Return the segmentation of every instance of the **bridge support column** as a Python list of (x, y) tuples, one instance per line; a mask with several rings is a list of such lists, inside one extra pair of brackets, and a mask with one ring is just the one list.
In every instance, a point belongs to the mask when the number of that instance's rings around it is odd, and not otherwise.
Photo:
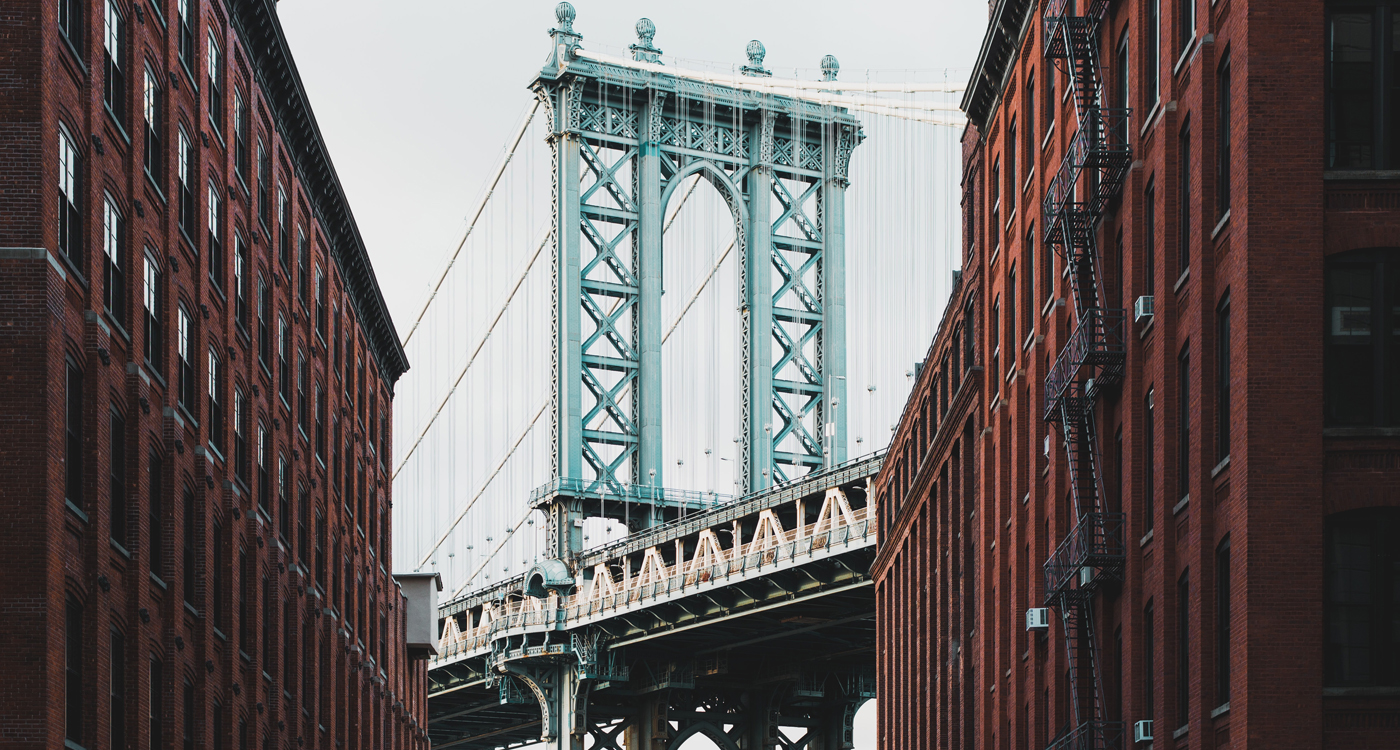
[(823, 394), (821, 436), (824, 464), (828, 468), (845, 462), (847, 458), (846, 431), (846, 417), (849, 407), (846, 397), (846, 280), (844, 256), (845, 189), (846, 183), (844, 176), (830, 176), (824, 183), (821, 196), (823, 212), (822, 302), (823, 306), (823, 329), (820, 335)]
[(746, 368), (743, 374), (745, 389), (744, 481), (746, 490), (752, 492), (773, 485), (773, 435), (778, 426), (773, 424), (773, 361), (772, 226), (771, 215), (773, 173), (772, 162), (775, 114), (765, 110), (752, 140), (760, 145), (752, 154), (755, 166), (747, 180), (749, 218), (747, 252), (744, 262), (745, 276), (743, 322), (746, 338)]
[(635, 705), (636, 713), (634, 720), (625, 731), (626, 746), (628, 750), (668, 750), (667, 744), (668, 731), (667, 710), (669, 706), (669, 692), (663, 691), (638, 698)]
[[(660, 132), (659, 119), (666, 92), (652, 91), (640, 137), (638, 195), (640, 214), (638, 228), (640, 243), (639, 271), (640, 275), (639, 333), (640, 365), (639, 371), (638, 414), (640, 437), (635, 483), (663, 488), (662, 429), (662, 331), (661, 298), (663, 290), (663, 267), (662, 244), (664, 212), (661, 202), (661, 146), (649, 136)], [(647, 518), (647, 527), (657, 523), (658, 518)]]

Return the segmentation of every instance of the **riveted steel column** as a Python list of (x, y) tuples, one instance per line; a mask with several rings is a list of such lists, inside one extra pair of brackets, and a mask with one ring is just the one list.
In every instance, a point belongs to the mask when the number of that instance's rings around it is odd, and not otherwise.
[(773, 393), (772, 386), (773, 346), (772, 228), (771, 224), (773, 135), (775, 114), (764, 110), (751, 141), (760, 145), (752, 151), (755, 168), (750, 171), (747, 182), (749, 219), (745, 258), (746, 280), (743, 315), (748, 318), (748, 384), (747, 403), (748, 423), (745, 427), (748, 476), (744, 477), (746, 489), (751, 492), (771, 486), (773, 465)]
[[(554, 137), (556, 152), (555, 258), (554, 263), (556, 332), (555, 350), (556, 366), (555, 377), (556, 463), (558, 478), (562, 480), (582, 480), (582, 392), (581, 321), (580, 256), (581, 226), (580, 203), (580, 136), (561, 126)], [(556, 111), (563, 113), (561, 125), (568, 122), (566, 107), (577, 106), (569, 101), (568, 87), (554, 89), (558, 98)], [(574, 81), (571, 86), (582, 86), (582, 81)]]
[[(823, 214), (823, 281), (822, 378), (824, 402), (822, 412), (828, 424), (821, 426), (825, 466), (830, 467), (844, 462), (847, 458), (846, 429), (846, 416), (849, 406), (846, 397), (847, 380), (846, 345), (846, 295), (844, 245), (845, 233), (845, 190), (848, 183), (843, 170), (838, 174), (836, 155), (840, 148), (839, 136), (834, 148), (826, 148), (826, 177), (822, 188)], [(839, 133), (841, 126), (828, 128)]]
[(661, 203), (661, 163), (660, 146), (656, 138), (665, 92), (652, 92), (639, 135), (639, 166), (638, 195), (640, 214), (638, 231), (640, 250), (639, 270), (640, 284), (638, 343), (640, 362), (638, 381), (639, 396), (638, 400), (639, 444), (635, 483), (656, 487), (664, 486), (662, 479), (662, 358), (661, 354), (662, 328), (661, 315), (663, 207)]

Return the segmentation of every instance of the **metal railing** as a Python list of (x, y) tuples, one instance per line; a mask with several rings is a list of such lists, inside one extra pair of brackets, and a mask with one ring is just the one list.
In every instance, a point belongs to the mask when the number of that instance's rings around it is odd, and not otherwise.
[(1045, 410), (1043, 418), (1050, 422), (1057, 419), (1061, 403), (1069, 387), (1077, 381), (1082, 368), (1086, 366), (1098, 366), (1116, 370), (1125, 354), (1124, 333), (1127, 313), (1122, 309), (1090, 308), (1085, 313), (1058, 356), (1045, 381)]
[[(1088, 513), (1081, 518), (1076, 526), (1061, 543), (1044, 566), (1046, 603), (1053, 603), (1068, 590), (1083, 568), (1091, 568), (1090, 583), (1094, 582), (1102, 576), (1115, 577), (1120, 573), (1126, 559), (1126, 547), (1124, 541), (1125, 515), (1121, 513)], [(1080, 589), (1088, 588), (1081, 584)]]
[(559, 495), (608, 501), (647, 503), (656, 505), (704, 510), (733, 502), (734, 496), (719, 493), (630, 484), (612, 485), (601, 480), (591, 479), (562, 478), (556, 479), (531, 491), (530, 502), (532, 506), (538, 506)]
[(1124, 723), (1113, 721), (1091, 720), (1082, 723), (1077, 727), (1053, 741), (1047, 750), (1121, 750), (1124, 736)]

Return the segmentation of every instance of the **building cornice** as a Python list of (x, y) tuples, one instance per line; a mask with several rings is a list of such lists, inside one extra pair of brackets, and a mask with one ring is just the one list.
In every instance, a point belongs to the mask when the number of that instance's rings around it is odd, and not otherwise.
[(346, 289), (379, 369), (392, 390), (393, 384), (410, 367), (376, 278), (368, 253), (317, 123), (278, 18), (275, 0), (232, 0), (233, 22), (249, 55), (256, 79), (270, 104), (274, 120), (288, 148), (288, 154), (318, 222), (323, 226), (331, 255), (339, 267)]
[(1028, 29), (1032, 11), (1039, 5), (1031, 0), (998, 0), (990, 19), (988, 28), (979, 52), (978, 58), (960, 106), (970, 122), (976, 125), (979, 131), (984, 131), (996, 110), (1009, 73)]

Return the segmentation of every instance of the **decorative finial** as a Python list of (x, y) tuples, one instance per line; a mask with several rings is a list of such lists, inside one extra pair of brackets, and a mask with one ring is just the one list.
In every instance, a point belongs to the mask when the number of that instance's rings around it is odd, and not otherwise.
[(761, 41), (755, 39), (750, 41), (745, 49), (750, 64), (740, 69), (744, 75), (764, 77), (771, 77), (771, 71), (766, 70), (762, 66), (767, 51)]
[(573, 33), (572, 24), (576, 16), (576, 11), (570, 2), (559, 2), (555, 9), (556, 20), (560, 27), (560, 31), (567, 33)]
[(643, 17), (636, 23), (635, 30), (638, 37), (638, 43), (630, 46), (635, 61), (661, 64), (659, 55), (663, 52), (652, 44), (656, 31), (656, 26), (650, 19)]
[(828, 54), (823, 57), (821, 61), (821, 68), (824, 81), (835, 81), (840, 68), (839, 62), (835, 56)]

